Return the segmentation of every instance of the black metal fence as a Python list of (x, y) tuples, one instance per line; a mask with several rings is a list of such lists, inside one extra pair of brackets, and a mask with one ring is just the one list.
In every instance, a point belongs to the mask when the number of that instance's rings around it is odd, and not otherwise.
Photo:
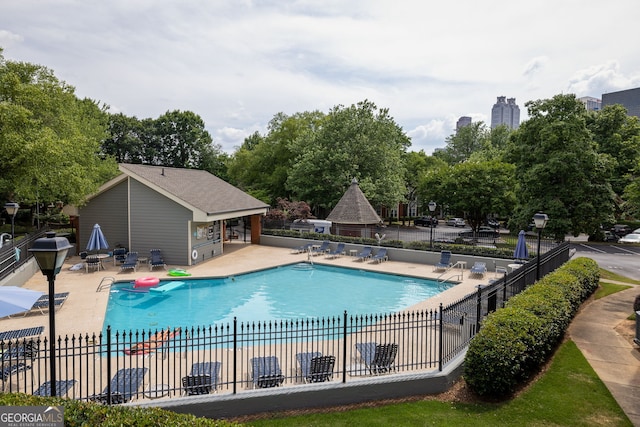
[[(323, 381), (345, 382), (379, 374), (440, 370), (465, 348), (480, 328), (483, 318), (536, 280), (537, 258), (513, 272), (496, 278), (490, 285), (479, 287), (478, 291), (450, 305), (433, 310), (356, 316), (345, 313), (338, 317), (267, 322), (239, 323), (201, 327), (187, 327), (169, 330), (125, 332), (107, 330), (106, 334), (58, 337), (56, 349), (57, 372), (56, 394), (83, 400), (93, 400), (109, 404), (125, 402), (136, 399), (149, 399), (216, 392), (235, 393), (256, 388), (286, 386)], [(47, 339), (36, 337), (0, 340), (3, 366), (2, 375), (4, 392), (51, 394), (49, 367), (50, 354)], [(554, 270), (569, 259), (569, 243), (562, 243), (540, 258), (541, 271), (545, 274)]]
[(46, 230), (42, 230), (40, 231), (26, 235), (24, 238), (11, 243), (5, 243), (3, 247), (0, 248), (0, 281), (13, 273), (25, 263), (27, 262), (32, 255), (27, 251), (32, 245), (35, 240), (45, 235)]

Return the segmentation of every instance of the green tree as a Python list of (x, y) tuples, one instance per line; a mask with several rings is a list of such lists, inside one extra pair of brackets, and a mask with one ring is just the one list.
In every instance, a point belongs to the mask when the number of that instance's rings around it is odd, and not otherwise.
[(558, 239), (564, 239), (565, 234), (594, 233), (601, 224), (611, 221), (614, 204), (613, 194), (609, 180), (612, 168), (610, 157), (599, 153), (586, 124), (587, 113), (582, 103), (572, 95), (557, 95), (550, 99), (527, 102), (529, 119), (512, 135), (509, 157), (516, 166), (518, 204), (511, 219), (510, 227), (517, 229), (525, 227), (536, 212), (541, 211), (551, 217), (546, 229)]
[(97, 190), (98, 186), (117, 173), (117, 167), (113, 159), (101, 152), (100, 143), (106, 137), (107, 119), (105, 109), (90, 99), (79, 100), (75, 95), (73, 87), (57, 79), (52, 71), (43, 66), (5, 60), (0, 49), (0, 192), (5, 198), (25, 203), (60, 201), (64, 203), (81, 204), (87, 195)]
[(444, 149), (434, 153), (434, 156), (439, 158), (451, 165), (462, 162), (469, 159), (473, 153), (477, 152), (483, 149), (489, 137), (489, 132), (484, 122), (474, 122), (469, 125), (458, 129), (455, 133), (446, 138), (446, 145)]
[(476, 230), (485, 220), (489, 214), (504, 215), (512, 211), (515, 202), (515, 169), (514, 165), (493, 160), (480, 162), (468, 161), (449, 166), (435, 168), (428, 173), (420, 183), (419, 192), (421, 199), (427, 202), (431, 199), (441, 206), (447, 206), (449, 211), (464, 216), (471, 227)]
[(332, 208), (343, 195), (353, 178), (357, 178), (361, 189), (373, 205), (380, 204), (392, 206), (404, 199), (406, 193), (404, 164), (402, 156), (411, 142), (389, 114), (388, 109), (378, 109), (375, 104), (366, 100), (350, 107), (337, 106), (332, 109), (320, 127), (313, 132), (308, 132), (293, 142), (291, 150), (296, 156), (288, 176), (287, 187), (297, 200), (305, 200), (313, 207), (315, 212)]

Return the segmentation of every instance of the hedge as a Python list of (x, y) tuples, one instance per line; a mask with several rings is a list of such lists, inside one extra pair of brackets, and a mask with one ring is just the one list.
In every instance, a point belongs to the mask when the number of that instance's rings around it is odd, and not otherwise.
[(508, 301), (505, 307), (492, 313), (483, 321), (481, 329), (471, 342), (465, 358), (464, 371), (463, 375), (467, 383), (478, 395), (492, 397), (504, 397), (512, 394), (520, 384), (538, 371), (551, 355), (563, 336), (578, 308), (597, 288), (599, 280), (599, 268), (595, 261), (585, 258), (578, 258), (567, 263)]

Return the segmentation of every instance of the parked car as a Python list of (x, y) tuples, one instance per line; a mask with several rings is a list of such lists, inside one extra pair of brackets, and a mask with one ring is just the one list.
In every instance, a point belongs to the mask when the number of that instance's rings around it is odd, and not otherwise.
[(427, 227), (431, 226), (431, 225), (435, 227), (438, 223), (438, 219), (434, 217), (428, 216), (423, 216), (414, 220), (414, 225), (419, 226), (423, 226)]
[(480, 226), (477, 232), (472, 231), (474, 230), (463, 231), (458, 234), (459, 237), (464, 238), (482, 237), (487, 238), (497, 238), (501, 235), (498, 231), (491, 227), (487, 226)]
[(630, 226), (623, 224), (617, 224), (612, 227), (610, 231), (611, 231), (618, 236), (621, 237), (631, 233), (632, 231)]
[(494, 219), (487, 219), (486, 221), (486, 225), (495, 229), (499, 229), (500, 227), (500, 223), (498, 220)]
[(631, 233), (626, 235), (618, 240), (618, 243), (635, 243), (640, 244), (640, 234)]
[(640, 228), (637, 229), (631, 232), (634, 234), (640, 234)]
[(447, 220), (446, 224), (447, 226), (460, 227), (464, 227), (466, 226), (466, 222), (461, 218), (451, 218)]

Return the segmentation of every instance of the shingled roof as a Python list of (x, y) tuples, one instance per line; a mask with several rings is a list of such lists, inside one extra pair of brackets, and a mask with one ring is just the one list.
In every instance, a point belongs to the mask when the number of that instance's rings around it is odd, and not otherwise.
[(341, 224), (358, 224), (365, 225), (382, 223), (383, 222), (360, 189), (357, 181), (354, 177), (351, 184), (338, 203), (327, 217), (326, 220)]
[(212, 215), (235, 212), (262, 210), (267, 210), (270, 206), (210, 173), (202, 170), (177, 168), (136, 164), (119, 164), (120, 169), (123, 173), (136, 179), (175, 200), (201, 211), (207, 215)]

